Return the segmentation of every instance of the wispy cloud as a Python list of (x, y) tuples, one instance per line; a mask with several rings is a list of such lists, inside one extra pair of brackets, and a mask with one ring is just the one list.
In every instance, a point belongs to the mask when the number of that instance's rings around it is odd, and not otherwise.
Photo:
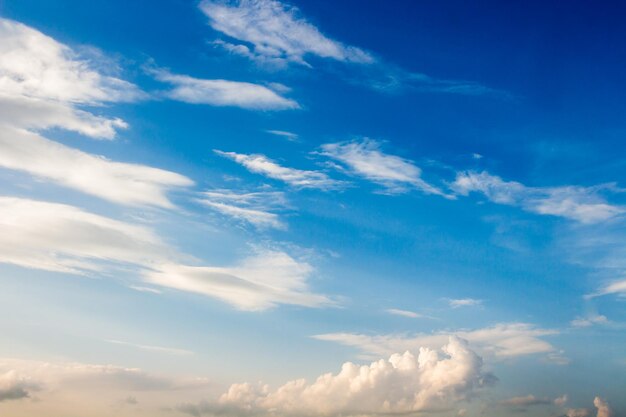
[(558, 187), (530, 187), (515, 181), (505, 181), (498, 177), (485, 172), (470, 172), (459, 172), (451, 188), (460, 195), (466, 196), (473, 192), (479, 192), (483, 194), (491, 201), (495, 203), (516, 206), (533, 213), (563, 217), (583, 223), (595, 223), (608, 220), (625, 212), (625, 208), (607, 203), (598, 193), (603, 187), (562, 186)]
[(291, 132), (280, 130), (266, 130), (266, 132), (274, 135), (282, 137), (290, 141), (297, 141), (300, 137), (296, 134)]
[(373, 58), (366, 52), (356, 47), (348, 46), (327, 37), (300, 15), (298, 9), (274, 0), (242, 0), (229, 2), (205, 0), (200, 3), (200, 9), (208, 17), (210, 26), (215, 30), (223, 33), (229, 37), (247, 44), (235, 44), (223, 41), (224, 46), (232, 52), (259, 61), (275, 65), (284, 65), (291, 62), (309, 66), (305, 59), (306, 54), (345, 62), (368, 63), (373, 62)]
[(263, 175), (270, 178), (282, 181), (296, 188), (313, 188), (326, 190), (343, 188), (346, 184), (345, 182), (332, 179), (326, 174), (320, 171), (303, 170), (281, 166), (277, 163), (263, 155), (255, 154), (241, 154), (233, 152), (226, 152), (218, 150), (213, 151), (220, 156), (233, 160), (246, 168), (251, 172)]
[(173, 264), (161, 265), (158, 270), (145, 272), (144, 280), (151, 284), (204, 295), (222, 300), (242, 310), (257, 311), (268, 309), (280, 304), (286, 304), (313, 307), (329, 306), (335, 304), (330, 298), (310, 291), (307, 282), (314, 269), (308, 263), (300, 262), (283, 252), (272, 250), (258, 250), (257, 253), (236, 265), (228, 267), (208, 267)]
[(386, 309), (385, 311), (390, 314), (404, 317), (413, 318), (421, 318), (426, 317), (418, 313), (412, 311), (399, 309), (392, 308), (390, 309)]
[(0, 129), (0, 167), (26, 172), (36, 177), (116, 203), (132, 206), (151, 206), (169, 208), (175, 207), (168, 197), (167, 192), (173, 189), (192, 186), (193, 182), (185, 176), (169, 171), (137, 164), (125, 163), (112, 161), (100, 156), (87, 153), (47, 139), (37, 134), (22, 129)]
[(622, 279), (620, 280), (616, 280), (607, 284), (599, 289), (599, 290), (593, 293), (586, 295), (585, 298), (589, 299), (591, 298), (608, 295), (613, 295), (611, 294), (617, 295), (620, 297), (626, 297), (626, 279)]
[[(4, 19), (0, 19), (0, 120), (0, 167), (26, 172), (36, 177), (120, 204), (136, 206), (174, 207), (165, 193), (173, 188), (190, 186), (194, 183), (184, 176), (168, 171), (136, 164), (113, 162), (101, 156), (86, 153), (50, 140), (34, 132), (55, 127), (76, 132), (93, 138), (114, 139), (117, 129), (128, 127), (124, 121), (95, 115), (90, 111), (103, 103), (138, 100), (144, 95), (132, 84), (92, 69), (94, 63), (82, 58), (70, 48), (35, 30), (19, 23)], [(90, 105), (88, 112), (83, 105)]]
[(455, 335), (469, 341), (479, 354), (498, 359), (505, 359), (515, 357), (539, 354), (547, 355), (560, 363), (563, 359), (557, 349), (543, 338), (547, 336), (556, 335), (558, 331), (538, 328), (528, 323), (506, 323), (474, 330), (442, 331), (432, 334), (417, 334), (412, 336), (404, 334), (372, 335), (353, 333), (331, 333), (312, 336), (317, 339), (329, 341), (357, 348), (361, 352), (369, 356), (382, 356), (399, 351), (415, 351), (421, 347), (431, 347), (441, 345), (451, 335)]
[(456, 308), (465, 307), (481, 306), (483, 304), (483, 300), (469, 298), (465, 298), (463, 299), (449, 299), (448, 302), (449, 306), (456, 309)]
[(215, 106), (229, 106), (252, 110), (284, 110), (301, 108), (298, 103), (279, 94), (271, 83), (266, 86), (252, 83), (217, 79), (200, 79), (185, 75), (173, 74), (163, 70), (153, 70), (152, 72), (157, 80), (174, 85), (173, 89), (165, 92), (166, 96), (171, 99), (193, 104), (205, 104)]
[(381, 143), (367, 138), (359, 141), (332, 143), (322, 145), (322, 154), (342, 163), (354, 174), (381, 185), (390, 193), (397, 193), (406, 192), (411, 189), (418, 189), (427, 194), (433, 194), (444, 195), (442, 191), (424, 181), (421, 177), (421, 169), (415, 165), (412, 161), (393, 155), (386, 154), (381, 151)]
[(142, 277), (142, 282), (163, 288), (169, 288), (200, 294), (221, 300), (243, 310), (260, 311), (282, 304), (316, 307), (332, 306), (336, 303), (328, 297), (314, 292), (309, 287), (309, 280), (315, 269), (310, 264), (296, 259), (282, 251), (259, 248), (253, 254), (233, 266), (223, 267), (204, 266), (196, 259), (180, 252), (163, 242), (152, 229), (94, 214), (72, 206), (10, 197), (0, 197), (0, 263), (7, 263), (28, 268), (85, 275), (130, 269)]
[(282, 192), (256, 192), (238, 193), (228, 190), (214, 190), (201, 193), (201, 198), (196, 200), (202, 204), (232, 218), (246, 222), (262, 229), (267, 228), (286, 229), (286, 225), (281, 221), (278, 214), (271, 211), (276, 210), (284, 210), (287, 204), (285, 196)]
[(570, 322), (573, 327), (588, 327), (599, 324), (605, 324), (609, 322), (606, 316), (597, 314), (593, 314), (586, 316), (582, 317), (578, 317)]
[(167, 347), (148, 345), (132, 343), (118, 340), (106, 340), (106, 342), (113, 344), (125, 346), (145, 351), (155, 352), (158, 353), (162, 353), (179, 356), (193, 355), (194, 352), (184, 349)]

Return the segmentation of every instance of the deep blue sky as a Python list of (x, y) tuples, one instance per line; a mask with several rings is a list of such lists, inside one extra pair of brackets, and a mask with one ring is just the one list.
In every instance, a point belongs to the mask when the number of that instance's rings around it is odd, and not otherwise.
[[(206, 414), (224, 412), (219, 395), (235, 382), (266, 380), (274, 388), (292, 379), (338, 372), (343, 361), (360, 363), (423, 346), (438, 350), (449, 334), (461, 337), (484, 362), (483, 375), (493, 373), (500, 381), (480, 387), (441, 388), (442, 404), (432, 400), (400, 412), (436, 409), (449, 414), (504, 416), (522, 410), (530, 415), (607, 415), (593, 402), (596, 395), (609, 401), (616, 416), (626, 412), (626, 339), (623, 332), (626, 265), (625, 180), (626, 49), (623, 4), (582, 2), (344, 1), (156, 2), (3, 0), (0, 4), (0, 113), (0, 183), (2, 189), (0, 233), (0, 328), (7, 343), (0, 344), (0, 397), (0, 404), (17, 415), (68, 413), (68, 397), (89, 404), (94, 392), (75, 390), (64, 364), (50, 375), (37, 369), (37, 361), (120, 366), (174, 378), (184, 375), (209, 378), (209, 385), (165, 388), (107, 385), (105, 398), (88, 415), (164, 415), (168, 412)], [(100, 127), (116, 122), (110, 133), (93, 133), (78, 122)], [(268, 413), (267, 398), (258, 393), (257, 412)], [(18, 390), (26, 394), (3, 402), (3, 391)], [(275, 400), (278, 412), (289, 416), (284, 400)], [(366, 398), (386, 398), (384, 391), (365, 393)], [(350, 414), (355, 408), (346, 407), (327, 414)], [(48, 396), (54, 388), (66, 394), (61, 399)], [(360, 414), (379, 415), (375, 404)], [(325, 413), (315, 408), (296, 412)]]

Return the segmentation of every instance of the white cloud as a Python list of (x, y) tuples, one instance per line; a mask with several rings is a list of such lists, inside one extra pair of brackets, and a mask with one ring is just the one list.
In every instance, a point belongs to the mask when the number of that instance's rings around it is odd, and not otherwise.
[(165, 194), (171, 188), (190, 186), (194, 183), (188, 178), (173, 172), (141, 165), (110, 161), (103, 157), (86, 153), (47, 139), (37, 134), (19, 129), (0, 129), (0, 167), (27, 172), (36, 177), (52, 181), (64, 186), (120, 204), (135, 206), (143, 205), (170, 208), (174, 206)]
[(337, 374), (325, 373), (309, 384), (305, 379), (292, 380), (272, 391), (267, 385), (246, 383), (234, 384), (220, 398), (217, 404), (206, 403), (193, 409), (197, 415), (214, 413), (229, 410), (235, 414), (248, 413), (309, 416), (315, 415), (341, 416), (405, 414), (422, 411), (449, 410), (459, 402), (471, 398), (483, 387), (494, 381), (495, 377), (483, 372), (481, 358), (469, 348), (467, 342), (453, 337), (439, 351), (428, 348), (420, 348), (415, 355), (407, 351), (403, 354), (394, 354), (387, 360), (382, 359), (367, 365), (358, 365), (350, 362), (344, 363)]
[(411, 318), (420, 318), (424, 317), (424, 316), (415, 312), (406, 310), (391, 308), (393, 309), (389, 309), (385, 310), (389, 314), (401, 316)]
[(280, 130), (266, 130), (266, 132), (274, 135), (282, 137), (290, 141), (297, 141), (299, 137), (297, 134), (291, 132)]
[(483, 301), (481, 300), (469, 298), (464, 298), (466, 299), (450, 299), (449, 298), (448, 303), (452, 308), (469, 307), (478, 306), (482, 305)]
[(163, 242), (151, 229), (93, 214), (72, 206), (10, 197), (0, 197), (0, 262), (30, 268), (78, 274), (85, 274), (108, 271), (114, 268), (137, 268), (146, 283), (204, 295), (219, 299), (243, 310), (257, 311), (283, 304), (317, 307), (334, 305), (333, 301), (327, 297), (310, 291), (308, 281), (314, 270), (308, 263), (300, 262), (283, 252), (275, 250), (259, 249), (253, 255), (230, 267), (190, 266), (181, 262), (197, 261), (190, 256), (182, 254)]
[(594, 399), (594, 405), (597, 409), (597, 417), (611, 417), (613, 416), (613, 412), (606, 400), (603, 399), (597, 396)]
[(583, 223), (595, 223), (607, 220), (625, 212), (622, 207), (609, 204), (598, 194), (599, 187), (564, 186), (560, 187), (529, 187), (514, 181), (505, 181), (486, 172), (459, 172), (451, 187), (456, 193), (466, 196), (472, 192), (481, 192), (490, 200), (495, 203), (516, 206), (537, 214), (558, 216), (574, 220)]
[(571, 325), (575, 327), (588, 327), (592, 326), (596, 324), (604, 324), (608, 323), (607, 317), (603, 315), (594, 314), (584, 317), (578, 317), (570, 322)]
[(432, 334), (424, 334), (408, 335), (404, 334), (372, 335), (353, 333), (331, 333), (312, 336), (317, 339), (329, 341), (356, 348), (367, 355), (383, 356), (394, 352), (408, 350), (413, 351), (422, 346), (433, 347), (439, 346), (451, 335), (455, 335), (471, 342), (473, 347), (483, 355), (499, 359), (504, 359), (537, 354), (557, 355), (555, 359), (560, 358), (560, 354), (553, 345), (543, 339), (543, 337), (558, 334), (553, 330), (541, 329), (526, 323), (507, 323), (474, 330), (442, 331)]
[(617, 280), (610, 283), (604, 286), (594, 293), (586, 295), (585, 298), (591, 298), (601, 296), (614, 294), (620, 297), (626, 297), (626, 278), (621, 280)]
[(7, 95), (44, 99), (69, 103), (94, 104), (105, 102), (132, 101), (141, 97), (142, 93), (132, 84), (115, 77), (105, 75), (93, 69), (93, 63), (81, 58), (75, 51), (34, 29), (12, 20), (0, 19), (0, 91)]
[(149, 229), (90, 213), (68, 205), (8, 197), (0, 197), (0, 262), (8, 263), (24, 267), (80, 274), (105, 270), (110, 262), (120, 265), (148, 265), (156, 261), (170, 258), (176, 252), (167, 246)]
[(151, 284), (204, 295), (222, 300), (242, 310), (255, 311), (264, 310), (280, 304), (286, 304), (310, 307), (317, 307), (333, 305), (333, 301), (323, 295), (312, 293), (309, 288), (308, 281), (313, 269), (308, 263), (300, 262), (283, 252), (272, 250), (258, 250), (256, 254), (231, 267), (216, 267), (188, 266), (177, 264), (163, 264), (157, 270), (145, 272), (144, 280)]
[(151, 352), (162, 353), (179, 356), (185, 356), (194, 354), (194, 352), (185, 349), (157, 346), (141, 344), (132, 343), (118, 340), (106, 340), (106, 342), (113, 344), (131, 347), (137, 349)]
[(260, 192), (238, 193), (227, 190), (217, 190), (202, 192), (202, 198), (198, 199), (200, 203), (213, 209), (225, 215), (251, 224), (261, 229), (269, 228), (282, 229), (286, 229), (286, 225), (280, 221), (279, 216), (271, 211), (285, 208), (287, 203), (283, 193), (279, 192)]
[(324, 173), (319, 171), (301, 170), (282, 166), (263, 155), (248, 154), (240, 154), (233, 152), (226, 152), (215, 150), (218, 155), (233, 160), (246, 168), (251, 172), (263, 175), (270, 178), (282, 181), (296, 188), (315, 188), (325, 190), (342, 188), (346, 184), (341, 181), (333, 180)]
[(301, 17), (297, 9), (275, 0), (243, 0), (228, 2), (205, 0), (200, 3), (200, 8), (209, 19), (209, 23), (213, 29), (233, 38), (253, 46), (253, 50), (244, 44), (224, 43), (228, 49), (235, 53), (257, 60), (277, 65), (283, 65), (289, 62), (310, 65), (304, 60), (307, 54), (346, 62), (369, 63), (375, 61), (369, 54), (358, 48), (344, 45), (325, 36), (314, 26)]
[(322, 154), (345, 164), (353, 174), (360, 176), (385, 187), (387, 191), (392, 193), (405, 192), (411, 189), (418, 189), (428, 194), (444, 195), (442, 191), (424, 181), (421, 177), (421, 169), (415, 165), (412, 161), (393, 155), (386, 154), (381, 151), (379, 142), (369, 139), (364, 140), (338, 143), (330, 143), (322, 146)]
[(93, 68), (98, 64), (82, 58), (68, 47), (33, 29), (13, 21), (0, 18), (0, 167), (21, 171), (117, 203), (129, 205), (149, 205), (163, 207), (174, 207), (164, 194), (171, 188), (192, 185), (192, 181), (179, 174), (140, 165), (113, 162), (51, 141), (33, 132), (54, 127), (74, 131), (93, 138), (114, 139), (117, 129), (128, 127), (124, 121), (95, 115), (81, 108), (82, 105), (90, 105), (90, 111), (102, 103), (135, 100), (143, 96), (137, 87), (123, 80), (103, 74)]
[(173, 89), (166, 92), (167, 98), (193, 104), (206, 104), (216, 106), (231, 106), (254, 110), (284, 110), (301, 108), (296, 101), (284, 97), (271, 85), (267, 86), (246, 82), (242, 82), (219, 79), (199, 79), (184, 75), (172, 74), (162, 70), (154, 70), (155, 79), (174, 85)]

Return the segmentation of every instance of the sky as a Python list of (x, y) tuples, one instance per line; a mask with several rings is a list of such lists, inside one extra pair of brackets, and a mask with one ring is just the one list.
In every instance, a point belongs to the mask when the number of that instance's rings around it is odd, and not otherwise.
[(626, 417), (626, 163), (624, 5), (614, 2), (533, 2), (395, 1), (161, 0), (150, 2), (107, 0), (1, 0), (0, 13), (0, 414), (9, 416), (90, 417), (236, 417), (487, 416)]

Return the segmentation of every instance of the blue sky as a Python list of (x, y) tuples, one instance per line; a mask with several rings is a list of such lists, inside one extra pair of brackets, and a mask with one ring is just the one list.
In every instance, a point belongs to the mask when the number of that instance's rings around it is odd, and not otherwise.
[(626, 200), (624, 196), (624, 47), (623, 8), (614, 3), (598, 7), (587, 2), (505, 4), (501, 2), (279, 2), (274, 0), (121, 2), (21, 0), (0, 3), (0, 331), (0, 410), (15, 416), (381, 415), (385, 414), (603, 417), (625, 415), (626, 361), (624, 307), (626, 292)]

